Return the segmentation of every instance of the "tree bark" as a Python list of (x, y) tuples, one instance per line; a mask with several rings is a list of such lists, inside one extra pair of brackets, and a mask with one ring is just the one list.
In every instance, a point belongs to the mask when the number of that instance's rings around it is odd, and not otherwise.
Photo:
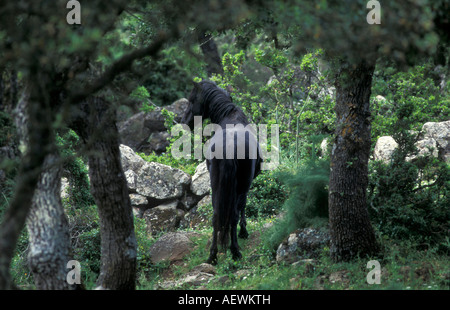
[(71, 127), (80, 135), (87, 146), (91, 187), (92, 193), (98, 208), (101, 228), (101, 269), (97, 284), (100, 289), (115, 289), (119, 290), (128, 289), (135, 289), (136, 269), (136, 255), (137, 251), (132, 209), (129, 197), (126, 179), (121, 166), (118, 133), (115, 123), (114, 112), (109, 108), (108, 103), (100, 98), (91, 98), (81, 105), (81, 112)]
[(367, 208), (366, 193), (368, 182), (368, 162), (371, 143), (369, 98), (371, 93), (372, 76), (376, 65), (363, 60), (355, 65), (343, 63), (336, 79), (336, 104), (335, 109), (337, 117), (337, 125), (331, 157), (331, 165), (329, 189), (329, 215), (331, 242), (330, 250), (332, 258), (336, 261), (347, 261), (358, 256), (371, 255), (377, 252), (377, 246), (373, 229), (370, 222)]
[(27, 226), (29, 237), (29, 246), (28, 261), (37, 290), (56, 290), (75, 289), (77, 285), (70, 285), (67, 281), (67, 275), (69, 271), (66, 264), (71, 260), (71, 248), (69, 228), (68, 222), (61, 202), (60, 193), (61, 167), (55, 164), (60, 157), (55, 154), (49, 154), (45, 159), (43, 167), (43, 171), (40, 176), (38, 184), (34, 194), (32, 206), (27, 219)]
[[(37, 289), (46, 290), (52, 290), (73, 289), (77, 287), (68, 284), (66, 277), (68, 271), (66, 267), (68, 262), (71, 258), (71, 245), (67, 219), (61, 202), (60, 193), (61, 166), (57, 165), (59, 157), (56, 152), (48, 154), (45, 158), (32, 201), (31, 209), (26, 220), (29, 238), (29, 245), (28, 262)], [(25, 94), (17, 106), (16, 111), (16, 123), (21, 142), (26, 148), (29, 144), (29, 132), (27, 126), (29, 119), (26, 106), (30, 104)]]

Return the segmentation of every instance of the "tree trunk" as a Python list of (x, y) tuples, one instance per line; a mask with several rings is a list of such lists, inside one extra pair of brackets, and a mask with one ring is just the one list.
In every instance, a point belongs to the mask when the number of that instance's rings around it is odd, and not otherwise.
[[(28, 261), (35, 283), (37, 289), (46, 290), (51, 290), (74, 289), (75, 287), (68, 284), (66, 278), (68, 271), (66, 267), (71, 255), (71, 245), (67, 219), (61, 202), (60, 193), (61, 166), (57, 165), (59, 157), (56, 152), (46, 155), (42, 169), (32, 201), (31, 209), (27, 218), (27, 226), (29, 238), (29, 246)], [(16, 123), (21, 143), (26, 148), (29, 144), (29, 134), (27, 126), (29, 119), (26, 106), (30, 104), (26, 94), (25, 94), (16, 109)]]
[(101, 269), (97, 284), (100, 289), (135, 289), (136, 267), (136, 255), (137, 251), (132, 210), (128, 192), (126, 179), (121, 166), (118, 133), (113, 112), (105, 101), (99, 98), (92, 98), (83, 104), (78, 118), (73, 122), (72, 127), (82, 138), (88, 147), (89, 172), (91, 184), (91, 190), (98, 208), (101, 228)]
[(210, 77), (214, 74), (224, 74), (221, 58), (219, 54), (217, 46), (214, 40), (210, 34), (206, 34), (203, 32), (198, 34), (198, 40), (207, 66), (206, 66), (208, 77)]
[(56, 154), (49, 154), (45, 159), (43, 167), (43, 171), (40, 176), (38, 184), (34, 194), (32, 206), (27, 219), (27, 223), (30, 245), (28, 256), (28, 261), (34, 280), (37, 289), (46, 290), (54, 290), (75, 289), (76, 285), (69, 285), (67, 278), (68, 271), (67, 264), (71, 259), (71, 246), (68, 222), (61, 202), (60, 193), (61, 167), (55, 164), (59, 158)]
[(336, 80), (336, 105), (337, 125), (334, 144), (332, 149), (329, 191), (329, 213), (331, 244), (330, 250), (332, 258), (337, 261), (347, 261), (360, 255), (372, 255), (378, 250), (373, 229), (370, 222), (367, 208), (366, 193), (368, 182), (368, 162), (371, 143), (369, 102), (374, 64), (370, 64), (363, 60), (354, 66), (348, 63), (343, 64)]
[(29, 103), (27, 106), (27, 114), (29, 118), (27, 124), (29, 134), (27, 148), (25, 154), (22, 159), (20, 169), (17, 178), (17, 182), (14, 196), (8, 208), (5, 212), (0, 228), (0, 289), (9, 289), (13, 288), (9, 269), (18, 238), (23, 228), (32, 203), (33, 196), (39, 177), (39, 173), (46, 157), (52, 147), (53, 139), (51, 128), (52, 121), (51, 114), (48, 110), (42, 99), (42, 90), (35, 85), (31, 85)]

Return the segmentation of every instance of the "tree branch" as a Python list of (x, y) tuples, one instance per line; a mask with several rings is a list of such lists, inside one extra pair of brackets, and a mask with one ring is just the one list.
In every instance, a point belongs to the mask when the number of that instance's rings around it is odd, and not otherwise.
[(88, 97), (101, 89), (113, 81), (116, 76), (125, 71), (131, 66), (134, 60), (148, 56), (155, 57), (162, 47), (169, 39), (177, 36), (177, 31), (171, 31), (169, 32), (165, 31), (159, 33), (155, 40), (150, 45), (136, 50), (123, 56), (114, 63), (100, 76), (87, 87), (83, 90), (69, 95), (67, 102), (69, 105), (76, 104), (84, 100)]

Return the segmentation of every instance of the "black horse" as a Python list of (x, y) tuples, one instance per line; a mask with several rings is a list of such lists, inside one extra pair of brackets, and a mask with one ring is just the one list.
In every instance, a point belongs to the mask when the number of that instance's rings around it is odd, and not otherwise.
[(205, 154), (207, 166), (210, 176), (212, 192), (213, 216), (213, 236), (208, 263), (216, 264), (218, 250), (217, 245), (218, 239), (221, 246), (225, 251), (231, 237), (230, 249), (234, 260), (241, 259), (237, 238), (237, 224), (240, 216), (240, 238), (248, 238), (248, 233), (246, 227), (245, 210), (247, 195), (253, 180), (260, 172), (260, 168), (262, 161), (258, 144), (255, 135), (248, 128), (249, 121), (241, 109), (234, 104), (229, 94), (214, 83), (209, 81), (196, 82), (189, 98), (189, 106), (181, 122), (188, 125), (192, 129), (194, 125), (194, 116), (201, 116), (203, 120), (209, 118), (213, 124), (218, 125), (210, 142), (207, 154)]

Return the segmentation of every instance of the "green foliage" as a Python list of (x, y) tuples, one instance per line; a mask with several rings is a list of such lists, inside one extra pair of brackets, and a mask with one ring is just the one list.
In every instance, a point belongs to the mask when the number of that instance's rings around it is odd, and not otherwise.
[[(404, 119), (408, 129), (419, 130), (425, 122), (436, 122), (450, 120), (450, 105), (448, 87), (441, 89), (440, 85), (441, 81), (435, 79), (436, 72), (433, 64), (428, 60), (411, 68), (405, 72), (399, 71), (393, 67), (379, 63), (375, 72), (372, 89), (372, 96), (382, 95), (386, 100), (377, 100), (372, 97), (372, 113), (373, 117), (372, 126), (372, 139), (374, 144), (380, 136), (387, 135), (393, 135), (397, 129), (397, 124), (399, 120)], [(445, 70), (440, 68), (439, 74), (445, 74)]]
[(316, 51), (305, 54), (302, 58), (302, 60), (300, 66), (301, 69), (306, 72), (313, 72), (317, 70), (318, 66), (318, 56), (324, 55), (323, 54), (323, 50), (321, 49), (316, 50)]
[(328, 193), (329, 171), (329, 160), (319, 160), (313, 161), (299, 167), (295, 174), (286, 173), (286, 172), (281, 173), (279, 178), (283, 180), (289, 190), (289, 197), (283, 206), (284, 216), (279, 220), (275, 224), (268, 234), (267, 241), (269, 247), (274, 248), (278, 246), (284, 238), (297, 228), (303, 228), (313, 226), (321, 227), (326, 224), (328, 216)]
[[(261, 43), (250, 47), (246, 53), (242, 50), (234, 54), (225, 53), (222, 60), (224, 69), (224, 75), (212, 77), (214, 81), (223, 88), (232, 88), (233, 102), (240, 106), (253, 123), (276, 124), (280, 125), (280, 145), (284, 147), (295, 141), (296, 137), (304, 137), (314, 134), (331, 132), (334, 127), (334, 103), (331, 94), (328, 90), (325, 75), (318, 75), (318, 69), (319, 59), (323, 53), (320, 49), (307, 54), (299, 61), (301, 66), (297, 65), (298, 59), (292, 56), (288, 50), (280, 50), (267, 43)], [(251, 78), (253, 71), (270, 71), (274, 73), (268, 84), (267, 79), (259, 81)]]
[(450, 215), (448, 211), (450, 192), (450, 169), (449, 165), (429, 156), (416, 158), (412, 163), (405, 160), (407, 156), (417, 155), (417, 150), (414, 146), (414, 137), (406, 131), (401, 131), (395, 137), (399, 145), (393, 155), (393, 159), (388, 163), (380, 162), (370, 162), (369, 193), (368, 198), (370, 215), (376, 229), (386, 236), (399, 240), (409, 240), (419, 249), (428, 249), (434, 247), (443, 252), (450, 253), (450, 248), (448, 242), (448, 232), (450, 220)]
[(96, 205), (92, 205), (77, 209), (72, 209), (67, 212), (70, 227), (70, 231), (72, 238), (72, 244), (74, 255), (74, 259), (78, 260), (81, 264), (82, 278), (85, 279), (98, 275), (100, 270), (101, 246), (101, 241), (99, 219)]
[(135, 232), (137, 244), (137, 258), (136, 256), (137, 264), (137, 271), (140, 273), (146, 274), (150, 271), (152, 267), (149, 253), (150, 247), (155, 241), (149, 237), (146, 224), (144, 219), (134, 218)]
[(29, 288), (34, 288), (33, 275), (29, 271), (27, 258), (29, 245), (28, 238), (28, 233), (27, 229), (23, 229), (19, 237), (16, 247), (16, 253), (13, 258), (11, 264), (11, 275), (15, 279), (15, 283), (18, 287)]
[(95, 204), (94, 200), (90, 192), (90, 185), (89, 183), (87, 166), (82, 158), (77, 156), (77, 151), (80, 147), (80, 139), (73, 130), (68, 130), (62, 135), (57, 135), (57, 144), (59, 148), (61, 157), (64, 161), (63, 167), (65, 171), (64, 175), (67, 176), (69, 183), (68, 192), (69, 196), (65, 203), (73, 208), (81, 208), (88, 207)]
[[(409, 130), (418, 129), (427, 121), (447, 120), (449, 108), (440, 106), (441, 101), (449, 100), (442, 97), (442, 91), (436, 86), (431, 78), (425, 78), (430, 69), (429, 62), (412, 68), (409, 72), (402, 72), (394, 74), (388, 79), (392, 92), (384, 93), (386, 99), (395, 101), (390, 110), (384, 109), (387, 127), (373, 126), (378, 130), (391, 134), (398, 144), (389, 163), (377, 162), (370, 162), (369, 189), (369, 211), (375, 226), (381, 233), (398, 240), (408, 240), (421, 249), (435, 247), (440, 251), (449, 252), (449, 246), (445, 239), (448, 235), (450, 216), (448, 211), (450, 186), (450, 169), (448, 165), (428, 155), (419, 157), (415, 145), (416, 135)], [(442, 108), (443, 114), (437, 114), (433, 107), (438, 107)], [(376, 87), (383, 85), (382, 80), (377, 82)], [(407, 157), (414, 159), (407, 162)]]
[(263, 218), (277, 215), (288, 196), (288, 192), (285, 186), (273, 171), (264, 171), (255, 179), (254, 179), (250, 190), (247, 199), (246, 216), (253, 218)]
[(207, 77), (202, 64), (198, 59), (198, 54), (192, 55), (186, 51), (179, 45), (174, 45), (167, 48), (161, 52), (163, 57), (153, 60), (147, 59), (138, 61), (140, 66), (146, 70), (142, 79), (142, 84), (146, 89), (152, 101), (159, 106), (164, 106), (172, 103), (180, 98), (186, 97), (190, 90), (191, 86), (190, 82), (194, 76)]
[(2, 111), (0, 111), (0, 146), (11, 145), (16, 140), (15, 131), (15, 126), (12, 119), (10, 115)]
[(143, 86), (139, 86), (134, 89), (129, 96), (131, 98), (136, 99), (141, 106), (140, 110), (144, 112), (148, 113), (153, 111), (155, 107), (150, 101), (150, 95), (146, 88)]
[(149, 162), (155, 162), (170, 166), (171, 167), (179, 169), (191, 175), (193, 175), (197, 166), (199, 163), (192, 159), (183, 159), (185, 158), (178, 159), (174, 158), (170, 152), (170, 145), (165, 153), (161, 155), (154, 154), (154, 152), (148, 155), (144, 153), (138, 153), (143, 159)]
[(263, 65), (272, 69), (276, 75), (278, 74), (280, 69), (287, 65), (289, 60), (287, 56), (286, 57), (285, 52), (277, 49), (273, 49), (267, 46), (263, 49), (255, 49), (255, 60), (259, 63)]
[(79, 251), (76, 256), (80, 262), (83, 262), (84, 266), (84, 272), (92, 272), (97, 274), (101, 273), (100, 272), (101, 261), (100, 263), (101, 255), (100, 251), (101, 247), (100, 228), (94, 228), (94, 229), (81, 233), (78, 238), (79, 238), (80, 246), (78, 249)]

